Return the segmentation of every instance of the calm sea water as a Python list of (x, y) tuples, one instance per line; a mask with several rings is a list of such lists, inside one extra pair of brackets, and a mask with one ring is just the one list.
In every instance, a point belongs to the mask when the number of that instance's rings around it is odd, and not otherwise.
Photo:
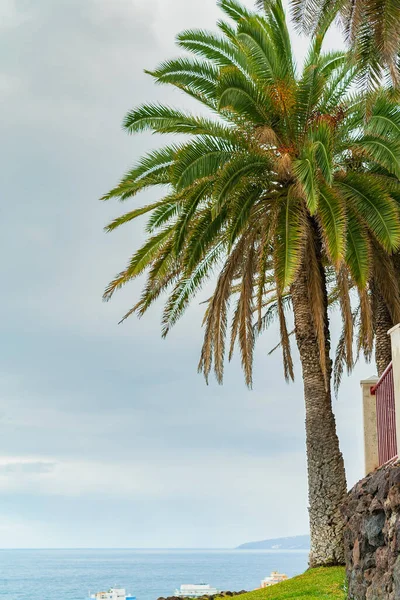
[(220, 550), (0, 550), (0, 600), (86, 600), (89, 588), (92, 592), (118, 585), (124, 587), (140, 600), (155, 600), (160, 596), (172, 595), (175, 589), (183, 583), (207, 582), (222, 590), (253, 589), (259, 585), (261, 579), (275, 569), (285, 572), (290, 576), (301, 573), (307, 567), (307, 551), (254, 551)]

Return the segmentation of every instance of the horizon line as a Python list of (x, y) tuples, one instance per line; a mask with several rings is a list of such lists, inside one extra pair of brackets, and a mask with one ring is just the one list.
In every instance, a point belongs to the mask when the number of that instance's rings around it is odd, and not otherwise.
[(142, 547), (114, 546), (104, 547), (82, 546), (65, 546), (63, 547), (59, 546), (37, 547), (0, 547), (0, 551), (14, 551), (47, 550), (138, 550), (142, 551), (147, 550), (226, 550), (265, 551), (297, 551), (310, 550), (305, 548), (242, 548), (241, 545), (234, 547), (185, 547), (181, 546), (173, 547)]

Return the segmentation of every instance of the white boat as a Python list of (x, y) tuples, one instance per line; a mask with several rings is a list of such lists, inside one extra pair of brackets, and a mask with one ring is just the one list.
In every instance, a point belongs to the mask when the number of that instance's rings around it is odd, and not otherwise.
[(181, 585), (179, 591), (177, 588), (175, 591), (175, 596), (186, 598), (195, 598), (203, 596), (209, 596), (221, 593), (220, 591), (213, 587), (208, 584), (201, 583), (199, 584), (185, 584)]
[(111, 588), (107, 591), (103, 591), (92, 594), (89, 591), (89, 600), (136, 600), (135, 596), (126, 593), (126, 590), (123, 588)]
[(289, 578), (286, 574), (280, 573), (276, 571), (272, 571), (270, 576), (264, 578), (261, 582), (261, 588), (265, 588), (276, 584), (286, 580)]

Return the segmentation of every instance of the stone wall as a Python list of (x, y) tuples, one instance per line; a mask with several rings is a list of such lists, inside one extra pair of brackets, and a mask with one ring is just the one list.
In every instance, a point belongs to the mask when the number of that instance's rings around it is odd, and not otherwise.
[(350, 600), (400, 600), (400, 462), (398, 461), (380, 468), (359, 482), (349, 493), (343, 508), (345, 520), (344, 536), (349, 595)]

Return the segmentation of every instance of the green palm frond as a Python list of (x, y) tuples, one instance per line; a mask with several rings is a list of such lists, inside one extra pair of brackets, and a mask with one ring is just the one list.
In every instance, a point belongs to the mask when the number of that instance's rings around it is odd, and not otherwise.
[(134, 210), (124, 214), (119, 217), (115, 219), (105, 227), (105, 232), (110, 232), (122, 225), (127, 223), (133, 220), (142, 215), (152, 211), (158, 208), (163, 209), (166, 204), (170, 205), (170, 200), (168, 197), (159, 201)]
[(156, 82), (160, 84), (169, 84), (178, 88), (210, 108), (215, 108), (215, 96), (218, 79), (219, 71), (217, 67), (207, 61), (200, 61), (195, 59), (183, 58), (179, 58), (166, 61), (162, 63), (153, 71), (146, 70), (145, 72), (155, 78)]
[[(277, 76), (279, 78), (288, 79), (294, 79), (296, 75), (296, 68), (292, 48), (291, 40), (285, 13), (281, 0), (270, 2), (265, 12), (266, 20), (269, 28), (265, 28), (273, 40), (276, 50), (278, 62), (281, 69)], [(263, 20), (259, 17), (256, 18), (263, 24)]]
[(366, 129), (367, 133), (373, 136), (385, 137), (388, 136), (395, 139), (400, 136), (400, 108), (398, 104), (392, 101), (388, 101), (387, 94), (381, 93), (378, 96), (371, 110), (371, 115), (368, 121)]
[(157, 234), (149, 238), (144, 244), (131, 258), (125, 270), (118, 274), (114, 279), (107, 287), (103, 295), (103, 299), (110, 300), (115, 291), (122, 287), (145, 271), (145, 269), (149, 267), (168, 241), (168, 239), (172, 231), (172, 226), (163, 230)]
[(180, 47), (213, 62), (220, 67), (228, 67), (235, 66), (246, 75), (248, 66), (247, 58), (240, 49), (225, 37), (220, 37), (210, 32), (202, 30), (188, 30), (181, 33), (177, 36), (177, 42)]
[(331, 187), (326, 184), (321, 182), (320, 186), (319, 205), (318, 216), (322, 225), (321, 230), (323, 233), (327, 251), (331, 261), (334, 265), (338, 265), (344, 257), (346, 246), (346, 218), (345, 203), (334, 187)]
[(343, 50), (335, 50), (324, 53), (319, 56), (319, 68), (321, 73), (325, 78), (327, 82), (330, 77), (340, 72), (341, 73), (343, 69), (352, 70), (349, 61), (349, 53)]
[(174, 249), (177, 256), (181, 251), (185, 243), (188, 228), (197, 209), (200, 203), (208, 198), (213, 184), (213, 180), (208, 178), (204, 178), (195, 183), (191, 189), (187, 191), (180, 215), (175, 225), (174, 240)]
[(294, 279), (297, 271), (300, 266), (300, 262), (304, 247), (304, 213), (301, 204), (296, 196), (294, 188), (290, 188), (285, 198), (282, 199), (275, 234), (274, 253), (276, 280), (280, 290), (283, 291), (290, 286)]
[(332, 184), (333, 174), (333, 157), (332, 152), (333, 148), (332, 131), (332, 125), (325, 121), (321, 121), (311, 128), (308, 138), (310, 142), (312, 151), (314, 152), (315, 160), (316, 165), (320, 171), (326, 183), (330, 185)]
[(332, 73), (322, 91), (318, 105), (318, 110), (323, 113), (328, 114), (335, 114), (343, 101), (345, 101), (345, 106), (348, 111), (349, 103), (349, 93), (354, 85), (357, 73), (357, 68), (355, 65), (349, 64), (349, 58), (346, 54), (340, 59), (343, 64)]
[(298, 126), (301, 130), (305, 127), (311, 116), (314, 108), (317, 104), (324, 90), (325, 78), (321, 70), (321, 50), (322, 36), (316, 36), (313, 43), (310, 48), (306, 59), (302, 75), (298, 82), (296, 98), (298, 122)]
[(398, 177), (400, 177), (400, 142), (396, 139), (391, 139), (368, 135), (364, 135), (363, 137), (355, 141), (354, 144), (355, 149), (364, 153), (367, 158), (373, 161)]
[(163, 312), (162, 323), (162, 336), (165, 337), (183, 314), (191, 299), (205, 283), (213, 266), (218, 259), (223, 249), (221, 245), (215, 245), (203, 258), (190, 274), (186, 274), (180, 278), (169, 297)]
[(210, 176), (215, 175), (217, 171), (229, 161), (233, 153), (239, 148), (230, 141), (209, 136), (201, 136), (187, 144), (183, 145), (176, 154), (176, 158), (171, 169), (171, 178), (177, 190), (181, 190), (194, 184), (198, 180)]
[(171, 176), (176, 189), (181, 190), (194, 184), (197, 180), (214, 175), (222, 167), (229, 161), (233, 152), (238, 149), (232, 142), (212, 137), (201, 137), (183, 146), (176, 155), (176, 159), (171, 170)]
[(229, 111), (246, 118), (251, 122), (255, 124), (263, 124), (268, 123), (268, 110), (271, 104), (269, 99), (260, 88), (250, 81), (235, 67), (230, 67), (222, 70), (217, 91), (218, 99), (218, 109)]
[(308, 209), (312, 215), (317, 212), (320, 195), (319, 194), (319, 187), (317, 173), (317, 166), (315, 162), (315, 149), (312, 144), (309, 144), (303, 148), (300, 158), (293, 163), (293, 169), (303, 190)]
[(240, 24), (243, 20), (247, 20), (252, 15), (241, 3), (234, 0), (218, 0), (217, 4), (226, 15), (231, 18), (235, 22)]
[[(264, 180), (266, 186), (271, 176), (271, 162), (266, 154), (259, 153), (255, 154), (242, 152), (232, 156), (232, 159), (223, 166), (220, 171), (213, 190), (213, 195), (215, 199), (214, 212), (217, 214), (224, 202), (234, 194), (239, 189), (244, 188), (249, 191), (250, 196), (251, 192), (249, 185), (255, 178)], [(256, 191), (258, 198), (260, 194), (260, 187)], [(242, 197), (242, 201), (246, 200)]]
[(252, 210), (255, 204), (259, 199), (260, 193), (260, 189), (250, 185), (244, 185), (239, 192), (236, 193), (229, 207), (230, 213), (230, 219), (227, 228), (227, 239), (230, 247), (232, 247), (239, 235), (241, 235), (248, 226)]
[(346, 263), (353, 279), (356, 285), (361, 289), (365, 288), (369, 278), (371, 266), (371, 249), (367, 234), (364, 227), (359, 221), (352, 210), (349, 208), (347, 215), (348, 220), (347, 225), (347, 236)]
[(135, 133), (150, 130), (156, 133), (169, 134), (208, 135), (228, 139), (234, 139), (237, 143), (240, 139), (236, 130), (217, 121), (202, 117), (198, 117), (158, 104), (145, 104), (127, 113), (123, 123), (124, 128), (130, 133)]
[(146, 233), (154, 233), (158, 229), (165, 225), (179, 214), (181, 209), (181, 198), (180, 194), (172, 194), (165, 198), (160, 206), (154, 209), (147, 222), (146, 227)]
[(266, 82), (272, 83), (278, 68), (276, 52), (273, 42), (256, 16), (249, 19), (239, 21), (237, 36), (245, 51), (255, 77), (261, 79)]
[(127, 173), (116, 187), (102, 197), (101, 200), (107, 200), (114, 197), (125, 200), (135, 195), (139, 192), (151, 186), (160, 185), (166, 185), (170, 183), (169, 174), (169, 167), (173, 164), (174, 158), (178, 148), (177, 146), (170, 146), (157, 150), (152, 151), (141, 159), (136, 167), (131, 170)]
[(400, 244), (400, 225), (398, 208), (396, 204), (382, 185), (378, 179), (370, 175), (355, 173), (347, 173), (346, 176), (337, 180), (337, 187), (342, 195), (350, 206), (354, 209), (383, 248), (389, 252), (397, 249)]
[(213, 244), (221, 242), (226, 242), (224, 228), (227, 216), (227, 207), (223, 208), (215, 218), (213, 216), (212, 206), (208, 206), (192, 225), (189, 236), (185, 245), (183, 261), (186, 269), (190, 272), (194, 269), (199, 262), (208, 251)]

